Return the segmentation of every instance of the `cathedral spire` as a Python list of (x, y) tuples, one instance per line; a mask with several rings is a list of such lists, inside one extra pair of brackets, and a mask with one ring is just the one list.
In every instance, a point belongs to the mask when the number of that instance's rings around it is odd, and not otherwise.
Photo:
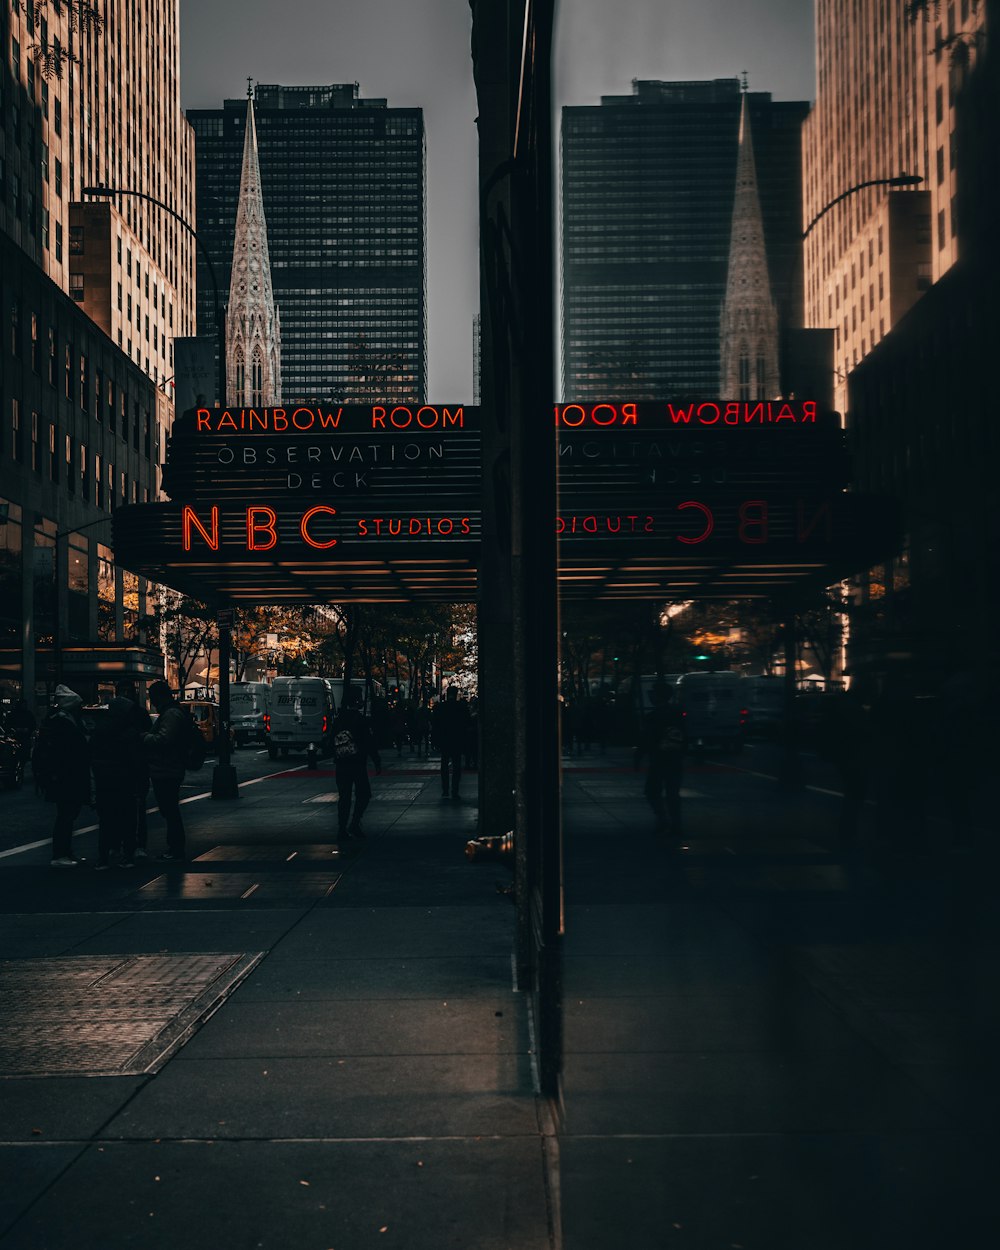
[(281, 403), (281, 354), (279, 313), (274, 304), (261, 186), (252, 85), (248, 79), (247, 115), (239, 202), (237, 211), (229, 301), (226, 317), (227, 399), (232, 406), (266, 406)]
[(745, 86), (742, 94), (735, 191), (731, 230), (727, 284), (720, 317), (720, 395), (725, 398), (751, 400), (776, 398), (780, 392), (778, 345), (778, 318), (770, 283), (752, 140), (748, 95)]

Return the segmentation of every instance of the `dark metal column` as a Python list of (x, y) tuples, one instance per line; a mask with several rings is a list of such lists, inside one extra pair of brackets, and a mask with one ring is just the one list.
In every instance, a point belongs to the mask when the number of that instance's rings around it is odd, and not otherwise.
[[(561, 948), (562, 916), (558, 725), (558, 607), (556, 583), (556, 444), (552, 405), (554, 393), (551, 59), (554, 0), (473, 0), (473, 60), (479, 106), (484, 536), (481, 566), (481, 644), (486, 679), (479, 704), (500, 748), (492, 766), (504, 768), (483, 778), (481, 799), (506, 811), (511, 800), (502, 791), (512, 787), (513, 827), (516, 835), (517, 959), (519, 982), (532, 996), (541, 1083), (545, 1093), (556, 1095), (561, 1064)], [(484, 733), (484, 757), (489, 760), (495, 745)]]

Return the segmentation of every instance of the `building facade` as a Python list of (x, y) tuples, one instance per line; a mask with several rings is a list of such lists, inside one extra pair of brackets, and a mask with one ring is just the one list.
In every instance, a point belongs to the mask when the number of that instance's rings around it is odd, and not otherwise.
[[(363, 99), (356, 84), (316, 87), (256, 86), (254, 105), (263, 205), (268, 225), (273, 296), (281, 314), (282, 392), (286, 402), (326, 399), (363, 402), (376, 398), (394, 398), (404, 403), (424, 400), (426, 383), (426, 288), (424, 127), (421, 110), (389, 108), (385, 99)], [(246, 100), (226, 100), (221, 109), (189, 112), (196, 139), (199, 235), (208, 248), (221, 287), (229, 286), (246, 127)], [(215, 324), (208, 270), (200, 262), (198, 315), (201, 333), (210, 333)]]
[(838, 409), (846, 408), (848, 375), (914, 304), (959, 258), (957, 96), (964, 73), (974, 64), (985, 30), (986, 0), (961, 0), (911, 5), (892, 0), (819, 0), (816, 16), (817, 95), (803, 133), (804, 223), (810, 223), (841, 194), (864, 182), (909, 174), (924, 179), (916, 191), (873, 186), (848, 196), (824, 213), (809, 232), (805, 245), (806, 325), (834, 328)]
[[(701, 397), (718, 393), (720, 370), (720, 318), (728, 274), (743, 94), (737, 78), (698, 82), (634, 82), (632, 95), (603, 97), (600, 106), (565, 107), (562, 119), (562, 321), (563, 395), (569, 401), (627, 398)], [(768, 93), (749, 92), (745, 100), (753, 136), (757, 184), (771, 286), (780, 323), (801, 327), (801, 127), (808, 105), (798, 102), (774, 102)]]
[[(193, 225), (193, 135), (179, 107), (178, 0), (154, 0), (142, 6), (115, 0), (91, 7), (41, 0), (15, 0), (0, 7), (0, 290), (4, 334), (0, 346), (0, 560), (3, 582), (0, 631), (0, 701), (21, 696), (41, 707), (54, 681), (65, 680), (91, 698), (102, 681), (144, 678), (161, 669), (162, 661), (144, 645), (147, 586), (114, 564), (110, 517), (115, 506), (156, 498), (164, 441), (174, 412), (168, 389), (175, 336), (194, 331), (194, 243), (186, 230), (144, 196), (163, 201)], [(138, 194), (93, 201), (85, 188), (109, 187)]]
[(837, 395), (850, 438), (855, 489), (890, 497), (898, 507), (900, 531), (896, 550), (850, 585), (850, 672), (884, 678), (896, 672), (928, 693), (938, 693), (962, 667), (987, 672), (996, 665), (994, 564), (997, 534), (990, 477), (997, 453), (996, 426), (991, 413), (995, 300), (1000, 260), (995, 214), (1000, 185), (1000, 76), (995, 49), (996, 5), (986, 0), (903, 6), (871, 0), (852, 5), (822, 0), (817, 9), (818, 92), (804, 138), (807, 221), (835, 197), (862, 181), (916, 172), (924, 179), (918, 192), (870, 188), (848, 196), (819, 220), (806, 241), (806, 299), (809, 324), (834, 327)]

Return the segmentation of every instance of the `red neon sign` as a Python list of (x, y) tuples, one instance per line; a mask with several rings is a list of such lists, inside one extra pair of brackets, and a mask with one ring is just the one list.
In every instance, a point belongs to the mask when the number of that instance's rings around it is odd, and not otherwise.
[[(247, 549), (251, 551), (267, 551), (277, 545), (277, 515), (274, 509), (268, 506), (248, 507), (246, 515)], [(258, 535), (262, 532), (266, 537), (265, 541), (258, 541)]]
[(210, 531), (206, 530), (190, 506), (184, 505), (182, 512), (182, 542), (184, 550), (189, 552), (191, 548), (191, 531), (193, 526), (198, 531), (211, 550), (218, 551), (219, 547), (219, 506), (213, 506), (210, 511)]
[(336, 509), (326, 505), (317, 505), (304, 513), (300, 521), (299, 529), (302, 539), (308, 546), (318, 549), (329, 548), (337, 544), (338, 539), (334, 538), (327, 541), (321, 541), (314, 538), (308, 533), (308, 523), (316, 514), (323, 513), (336, 516)]

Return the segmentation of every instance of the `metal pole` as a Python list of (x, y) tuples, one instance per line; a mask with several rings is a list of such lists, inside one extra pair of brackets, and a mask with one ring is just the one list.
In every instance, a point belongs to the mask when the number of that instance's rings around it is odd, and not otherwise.
[(236, 799), (240, 796), (236, 771), (231, 762), (230, 722), (231, 718), (230, 697), (231, 632), (233, 620), (233, 609), (221, 609), (217, 617), (219, 639), (218, 652), (219, 682), (219, 723), (218, 762), (213, 771), (211, 798), (222, 800)]

